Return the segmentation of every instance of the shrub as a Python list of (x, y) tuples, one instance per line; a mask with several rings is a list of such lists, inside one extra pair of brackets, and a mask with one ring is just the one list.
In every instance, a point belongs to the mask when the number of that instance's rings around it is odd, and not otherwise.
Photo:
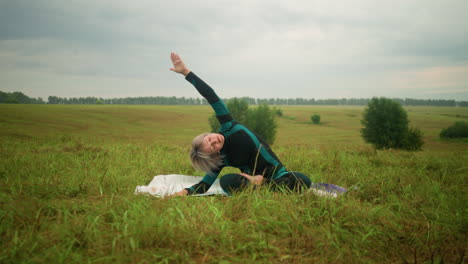
[(283, 116), (283, 112), (282, 109), (274, 107), (273, 110), (276, 115), (280, 117)]
[(320, 123), (320, 119), (321, 119), (320, 115), (316, 114), (315, 114), (311, 116), (311, 120), (314, 124), (318, 124)]
[(408, 129), (407, 133), (406, 133), (402, 143), (401, 148), (407, 150), (419, 150), (423, 147), (424, 142), (422, 138), (423, 134), (420, 129), (413, 127)]
[(361, 128), (361, 133), (365, 141), (374, 145), (378, 149), (397, 148), (411, 150), (416, 150), (420, 149), (423, 143), (422, 138), (422, 134), (420, 130), (415, 128), (409, 129), (408, 126), (408, 120), (406, 112), (399, 103), (387, 98), (372, 98), (369, 102), (367, 107), (364, 111), (361, 122), (365, 128)]
[[(275, 139), (277, 126), (275, 117), (277, 113), (274, 109), (270, 109), (267, 105), (262, 105), (254, 109), (249, 109), (247, 102), (241, 99), (234, 98), (227, 102), (227, 106), (234, 120), (238, 122), (243, 124), (253, 131), (265, 140), (265, 142), (269, 144), (273, 144)], [(211, 128), (211, 132), (218, 132), (220, 128), (220, 125), (214, 113), (208, 120)]]
[[(247, 117), (248, 105), (247, 101), (241, 99), (235, 98), (228, 100), (226, 105), (230, 112), (232, 117), (238, 122), (241, 123), (245, 123)], [(219, 121), (217, 119), (215, 114), (213, 114), (213, 115), (209, 117), (209, 123), (211, 128), (211, 132), (215, 133), (219, 131), (220, 127)]]
[(443, 138), (463, 138), (468, 137), (468, 122), (459, 121), (457, 122), (456, 122), (451, 126), (447, 128), (442, 130), (440, 133), (440, 137)]
[(216, 115), (212, 114), (214, 115), (211, 115), (208, 119), (209, 124), (211, 129), (211, 132), (214, 133), (218, 132), (220, 129), (220, 125), (218, 119), (217, 120)]
[(11, 98), (11, 97), (7, 99), (6, 102), (6, 103), (11, 104), (19, 104), (19, 101), (15, 98)]
[(249, 109), (247, 112), (247, 118), (244, 124), (253, 131), (265, 140), (266, 143), (270, 145), (274, 143), (276, 132), (277, 125), (274, 111), (269, 108), (268, 105), (261, 105), (254, 109)]

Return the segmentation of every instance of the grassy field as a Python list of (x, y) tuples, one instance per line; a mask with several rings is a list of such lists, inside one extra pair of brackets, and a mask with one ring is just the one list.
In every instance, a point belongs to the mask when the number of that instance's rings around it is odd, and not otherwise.
[[(181, 197), (165, 199), (133, 195), (135, 186), (147, 184), (154, 175), (175, 173), (191, 175), (202, 175), (191, 168), (188, 158), (189, 145), (195, 135), (209, 130), (207, 119), (212, 112), (208, 106), (16, 105), (0, 105), (0, 263), (464, 263), (467, 247), (468, 215), (467, 204), (468, 144), (466, 140), (445, 141), (438, 138), (439, 131), (458, 121), (468, 121), (468, 108), (418, 107), (406, 108), (412, 125), (423, 130), (425, 143), (421, 152), (392, 150), (376, 151), (360, 138), (362, 107), (310, 106), (282, 106), (284, 117), (278, 119), (277, 139), (272, 147), (288, 169), (306, 173), (316, 182), (326, 182), (348, 187), (356, 185), (361, 187), (335, 199), (320, 198), (311, 193), (290, 195), (262, 190), (249, 191), (233, 197)], [(322, 125), (314, 125), (309, 121), (313, 113), (321, 114)]]

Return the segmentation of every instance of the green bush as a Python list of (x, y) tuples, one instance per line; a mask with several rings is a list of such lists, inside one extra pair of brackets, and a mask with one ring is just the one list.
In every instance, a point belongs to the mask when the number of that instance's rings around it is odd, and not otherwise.
[(267, 106), (269, 105), (261, 105), (254, 109), (249, 109), (247, 112), (247, 118), (244, 124), (250, 129), (263, 138), (267, 144), (272, 145), (274, 142), (276, 134), (277, 125), (274, 111)]
[(440, 133), (440, 137), (443, 138), (464, 138), (468, 137), (468, 122), (459, 121), (457, 122), (456, 122), (451, 126), (447, 128), (442, 130)]
[(11, 98), (11, 97), (7, 99), (6, 100), (5, 102), (9, 104), (19, 104), (19, 101), (15, 98)]
[[(267, 105), (262, 105), (254, 109), (249, 109), (247, 102), (241, 99), (234, 98), (230, 100), (226, 104), (234, 120), (238, 122), (243, 124), (253, 131), (265, 140), (265, 142), (269, 144), (273, 144), (275, 139), (277, 124), (275, 118), (278, 112), (274, 109), (270, 109)], [(211, 132), (218, 132), (220, 128), (220, 125), (214, 113), (208, 120), (211, 128)]]
[[(246, 120), (247, 117), (248, 105), (247, 101), (241, 99), (235, 98), (234, 98), (227, 101), (226, 105), (230, 112), (232, 117), (238, 122), (244, 124)], [(219, 131), (220, 127), (219, 121), (217, 119), (215, 114), (213, 114), (213, 115), (209, 117), (209, 123), (211, 128), (211, 132), (215, 133)]]
[(407, 150), (420, 150), (422, 147), (424, 143), (423, 138), (422, 139), (423, 134), (420, 129), (413, 127), (408, 129), (407, 133), (406, 133), (402, 143), (401, 148)]
[(406, 112), (399, 103), (387, 98), (372, 98), (369, 102), (367, 107), (364, 111), (361, 122), (365, 128), (361, 128), (361, 133), (365, 141), (374, 145), (378, 149), (382, 149), (395, 148), (411, 150), (417, 150), (421, 149), (423, 143), (422, 138), (422, 134), (420, 130), (415, 128), (409, 129), (408, 126), (408, 120)]
[(311, 116), (311, 120), (314, 124), (318, 124), (320, 123), (320, 119), (321, 119), (320, 115), (316, 114), (315, 114)]
[(278, 116), (280, 117), (283, 116), (283, 112), (282, 109), (274, 107), (272, 111)]

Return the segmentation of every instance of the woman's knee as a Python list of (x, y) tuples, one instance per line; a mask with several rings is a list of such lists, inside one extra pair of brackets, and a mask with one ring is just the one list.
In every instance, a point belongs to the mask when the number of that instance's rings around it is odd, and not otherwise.
[(293, 191), (301, 191), (301, 190), (310, 188), (311, 184), (311, 181), (309, 177), (299, 172), (289, 172), (289, 173), (278, 179), (274, 181), (273, 189), (276, 190), (276, 189), (281, 190), (285, 188), (288, 190)]
[(248, 180), (240, 174), (233, 173), (231, 174), (227, 174), (221, 177), (220, 181), (220, 185), (223, 190), (224, 191), (229, 194), (233, 193), (232, 192), (241, 190), (247, 186), (248, 184)]
[(296, 179), (298, 183), (299, 184), (303, 186), (303, 187), (310, 188), (311, 184), (311, 179), (309, 177), (302, 173), (298, 172), (291, 172), (291, 173)]

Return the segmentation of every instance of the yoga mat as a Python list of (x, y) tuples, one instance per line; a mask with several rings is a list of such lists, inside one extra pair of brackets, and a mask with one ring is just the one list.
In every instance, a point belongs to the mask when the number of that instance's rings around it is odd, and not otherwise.
[[(155, 196), (162, 197), (170, 195), (189, 187), (199, 182), (203, 177), (175, 174), (171, 174), (169, 175), (161, 175), (155, 176), (149, 184), (145, 186), (137, 186), (135, 190), (135, 194), (149, 194)], [(312, 183), (310, 190), (320, 196), (331, 197), (335, 197), (347, 191), (345, 188), (332, 184), (324, 183)], [(193, 195), (191, 196), (223, 195), (228, 195), (222, 189), (219, 183), (219, 179), (217, 179), (206, 193)]]

